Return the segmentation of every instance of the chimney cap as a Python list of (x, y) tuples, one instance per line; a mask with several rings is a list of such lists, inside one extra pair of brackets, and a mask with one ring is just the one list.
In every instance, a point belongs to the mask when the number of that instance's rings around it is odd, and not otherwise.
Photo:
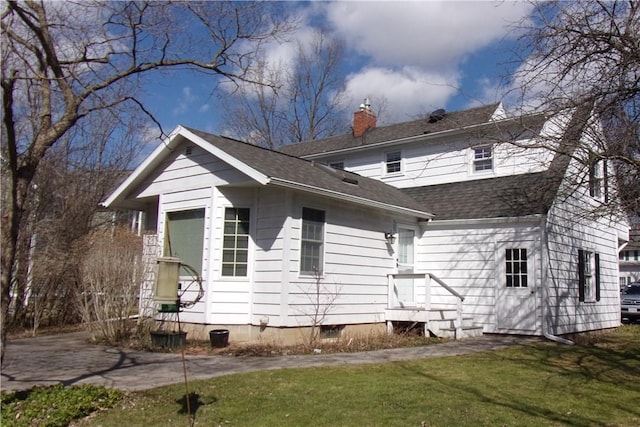
[(360, 110), (362, 111), (366, 110), (369, 111), (371, 110), (371, 106), (369, 98), (365, 98), (363, 103), (360, 106)]

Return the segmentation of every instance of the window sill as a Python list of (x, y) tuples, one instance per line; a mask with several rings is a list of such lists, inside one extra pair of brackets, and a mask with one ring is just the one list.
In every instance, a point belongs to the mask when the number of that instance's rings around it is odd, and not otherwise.
[(385, 178), (391, 178), (400, 177), (404, 176), (404, 173), (400, 172), (396, 173), (393, 173), (385, 174), (381, 177), (384, 179)]

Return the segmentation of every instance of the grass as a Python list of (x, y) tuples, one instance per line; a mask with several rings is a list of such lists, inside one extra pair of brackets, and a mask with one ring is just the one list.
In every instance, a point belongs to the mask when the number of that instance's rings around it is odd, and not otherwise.
[[(190, 405), (195, 426), (453, 426), (640, 426), (640, 329), (636, 326), (625, 326), (603, 334), (581, 337), (575, 346), (543, 342), (480, 354), (371, 365), (280, 370), (234, 375), (190, 383)], [(183, 383), (142, 392), (129, 394), (118, 406), (83, 420), (78, 426), (119, 426), (189, 425)]]

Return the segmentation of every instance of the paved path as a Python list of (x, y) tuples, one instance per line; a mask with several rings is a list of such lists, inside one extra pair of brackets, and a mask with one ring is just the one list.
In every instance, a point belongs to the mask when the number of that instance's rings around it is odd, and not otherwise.
[[(177, 353), (156, 353), (89, 344), (86, 331), (64, 334), (11, 340), (6, 347), (5, 364), (1, 373), (0, 388), (4, 391), (26, 389), (36, 385), (67, 384), (88, 384), (103, 385), (124, 390), (142, 390), (183, 381), (184, 376), (181, 355)], [(186, 356), (187, 374), (190, 380), (210, 378), (234, 373), (286, 368), (376, 363), (458, 355), (493, 350), (512, 345), (531, 342), (537, 339), (509, 336), (486, 335), (481, 337), (419, 347), (352, 353), (267, 357), (199, 356)]]

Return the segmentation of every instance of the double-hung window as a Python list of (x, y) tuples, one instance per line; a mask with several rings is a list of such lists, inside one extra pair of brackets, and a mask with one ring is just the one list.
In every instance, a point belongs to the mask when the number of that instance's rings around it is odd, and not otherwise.
[(591, 197), (601, 200), (605, 198), (606, 194), (606, 181), (605, 183), (606, 165), (602, 159), (598, 161), (594, 161), (590, 164), (589, 171), (589, 193)]
[(600, 300), (600, 271), (599, 254), (590, 251), (582, 250), (578, 250), (578, 261), (579, 293), (579, 301), (584, 302), (595, 302)]
[(222, 276), (244, 277), (247, 276), (248, 266), (249, 235), (250, 231), (250, 208), (225, 208), (223, 231), (222, 270), (221, 269)]
[(401, 151), (395, 151), (393, 152), (389, 152), (385, 154), (385, 174), (389, 175), (398, 174), (402, 172), (402, 158)]
[(322, 273), (323, 262), (325, 211), (308, 208), (303, 208), (302, 217), (301, 240), (300, 273), (304, 275), (313, 275)]
[(489, 171), (493, 170), (494, 166), (493, 159), (493, 147), (490, 145), (483, 146), (473, 147), (473, 172), (482, 172)]

